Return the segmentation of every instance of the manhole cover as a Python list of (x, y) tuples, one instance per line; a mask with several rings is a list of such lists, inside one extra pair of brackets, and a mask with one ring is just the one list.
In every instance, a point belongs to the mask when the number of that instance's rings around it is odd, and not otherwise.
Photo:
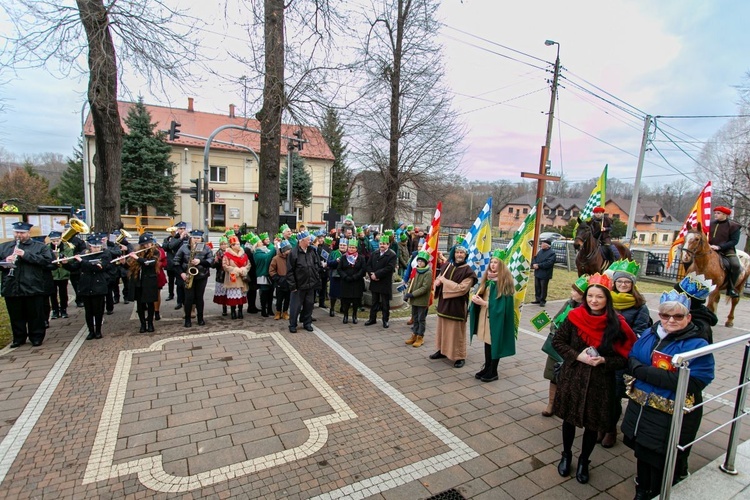
[(437, 494), (428, 498), (428, 500), (466, 500), (456, 489), (450, 489), (443, 492)]

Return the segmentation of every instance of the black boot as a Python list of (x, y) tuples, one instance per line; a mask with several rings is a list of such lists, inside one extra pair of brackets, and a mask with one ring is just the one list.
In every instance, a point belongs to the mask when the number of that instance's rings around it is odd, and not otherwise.
[(222, 316), (227, 316), (228, 314), (227, 307), (226, 305), (222, 305)]
[(564, 477), (568, 477), (570, 474), (572, 458), (572, 452), (562, 452), (562, 457), (558, 465), (558, 472), (560, 476)]
[(235, 306), (231, 306), (231, 318), (232, 320), (236, 320), (237, 318), (237, 313), (236, 308)]
[[(91, 340), (96, 338), (95, 335), (95, 334), (90, 328), (89, 333), (86, 338), (86, 340)], [(15, 345), (15, 342), (13, 345), (17, 346), (21, 344)]]
[(491, 345), (486, 343), (484, 345), (484, 354), (485, 362), (481, 370), (475, 374), (475, 379), (482, 379), (490, 368), (492, 360), (491, 355)]
[(243, 307), (239, 307), (237, 313), (237, 318), (239, 319), (243, 319)]
[(56, 309), (52, 311), (50, 319), (57, 319), (60, 317), (59, 310)]
[(579, 459), (576, 474), (576, 479), (579, 483), (584, 484), (588, 483), (589, 479), (589, 468), (590, 460), (581, 460), (579, 456)]
[(728, 275), (726, 295), (731, 298), (739, 298), (740, 296), (735, 289), (736, 278), (733, 274), (731, 270), (730, 270)]
[(490, 361), (490, 366), (488, 370), (481, 379), (482, 382), (489, 382), (498, 380), (497, 368), (499, 364), (499, 359), (494, 359)]
[(153, 320), (148, 320), (147, 323), (147, 332), (154, 332), (155, 330)]
[(353, 324), (357, 324), (358, 322), (357, 314), (358, 310), (355, 306), (352, 311), (352, 322)]
[(640, 486), (636, 486), (636, 493), (634, 499), (635, 500), (650, 500), (653, 496), (650, 490), (644, 489), (643, 490)]
[(197, 323), (199, 326), (203, 326), (206, 324), (203, 318), (203, 317), (202, 313), (197, 315)]
[(192, 323), (190, 318), (189, 317), (185, 319), (184, 324), (185, 327), (192, 327)]
[(94, 336), (95, 339), (102, 339), (101, 326), (101, 324), (100, 324), (96, 326), (96, 330)]
[(154, 311), (154, 319), (155, 321), (159, 321), (161, 319), (160, 312), (161, 311)]
[(139, 333), (145, 333), (146, 331), (146, 322), (145, 320), (141, 320), (140, 322), (140, 326)]
[(68, 318), (69, 316), (66, 309), (61, 309), (60, 316), (60, 318)]

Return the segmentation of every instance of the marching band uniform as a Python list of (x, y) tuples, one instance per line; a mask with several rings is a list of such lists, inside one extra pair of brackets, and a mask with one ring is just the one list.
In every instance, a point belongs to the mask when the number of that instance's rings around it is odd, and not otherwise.
[[(170, 240), (168, 244), (165, 244), (165, 249), (168, 255), (172, 255), (171, 260), (174, 264), (177, 253), (182, 247), (189, 243), (190, 235), (186, 228), (187, 228), (187, 224), (184, 222), (179, 222), (176, 226), (178, 230), (177, 235)], [(184, 283), (180, 277), (183, 270), (174, 265), (172, 270), (175, 274), (176, 295), (177, 303), (174, 310), (178, 310), (183, 307), (185, 294)]]
[[(62, 318), (68, 318), (67, 310), (68, 302), (68, 283), (70, 276), (70, 271), (64, 268), (61, 263), (58, 263), (56, 268), (52, 272), (54, 287), (53, 293), (50, 297), (52, 313), (51, 319)], [(54, 259), (69, 257), (73, 256), (74, 250), (72, 245), (61, 241), (62, 232), (56, 231), (51, 231), (48, 236), (51, 239), (50, 246)]]
[[(83, 253), (86, 251), (86, 243), (78, 235), (74, 235), (67, 241), (73, 248), (73, 255)], [(70, 282), (75, 293), (75, 299), (76, 307), (83, 307), (83, 302), (78, 297), (78, 285), (80, 277), (80, 271), (70, 271)], [(70, 228), (69, 223), (64, 226), (66, 230)]]
[(33, 346), (41, 345), (45, 336), (45, 327), (44, 304), (47, 299), (46, 280), (51, 275), (52, 263), (52, 253), (48, 245), (32, 240), (28, 233), (33, 225), (23, 222), (13, 223), (15, 240), (0, 244), (0, 260), (10, 264), (0, 267), (2, 278), (0, 293), (5, 299), (13, 335), (12, 349), (25, 343), (28, 338)]
[[(199, 326), (205, 325), (203, 314), (204, 310), (204, 294), (211, 267), (214, 261), (214, 257), (210, 248), (202, 242), (203, 230), (192, 230), (190, 234), (190, 244), (183, 245), (177, 252), (174, 259), (175, 268), (180, 272), (178, 286), (182, 285), (184, 292), (185, 327), (192, 327), (191, 317), (190, 316), (192, 307), (195, 303), (197, 314), (197, 321)], [(189, 268), (195, 268), (198, 272), (192, 279), (192, 285), (189, 289), (185, 287), (185, 282), (189, 277)], [(197, 248), (196, 245), (202, 245), (202, 248)], [(194, 252), (192, 260), (190, 255)]]
[[(85, 318), (89, 333), (85, 340), (102, 339), (102, 327), (105, 304), (105, 297), (108, 292), (108, 268), (112, 267), (110, 263), (113, 254), (108, 250), (104, 250), (103, 252), (90, 258), (85, 254), (76, 254), (73, 259), (65, 263), (64, 267), (72, 271), (80, 270), (79, 295), (84, 305)], [(102, 240), (99, 235), (91, 234), (87, 240), (89, 247), (88, 254), (102, 250)]]
[(137, 302), (136, 308), (140, 323), (140, 333), (155, 331), (154, 324), (155, 303), (159, 297), (158, 274), (161, 270), (160, 253), (158, 248), (153, 243), (153, 237), (151, 233), (143, 233), (139, 238), (139, 250), (146, 250), (140, 254), (131, 251), (128, 260), (128, 300)]
[(165, 238), (162, 244), (162, 248), (166, 253), (167, 263), (165, 267), (168, 279), (168, 296), (165, 301), (170, 301), (174, 299), (175, 283), (178, 274), (173, 265), (174, 258), (177, 248), (172, 248), (172, 243), (177, 239), (182, 245), (182, 240), (180, 240), (180, 236), (174, 230), (170, 235)]

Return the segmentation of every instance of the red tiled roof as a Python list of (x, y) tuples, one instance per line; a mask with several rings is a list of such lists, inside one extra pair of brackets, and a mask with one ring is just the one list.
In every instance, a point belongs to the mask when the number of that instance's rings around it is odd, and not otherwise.
[[(195, 111), (191, 112), (185, 109), (151, 105), (145, 105), (152, 117), (152, 123), (157, 123), (157, 130), (168, 130), (172, 120), (176, 121), (181, 124), (179, 128), (182, 133), (203, 137), (207, 137), (218, 127), (229, 124), (243, 126), (251, 129), (260, 130), (260, 123), (256, 120), (239, 117), (231, 118), (227, 115), (218, 114)], [(313, 127), (282, 124), (281, 134), (292, 137), (293, 133), (301, 128), (303, 133), (302, 138), (308, 141), (300, 153), (301, 157), (330, 160), (334, 160), (334, 156), (322, 136), (318, 128)], [(260, 153), (260, 134), (230, 129), (218, 134), (215, 139), (244, 145), (253, 149), (256, 153)], [(174, 141), (166, 141), (176, 147), (205, 147), (205, 141), (182, 136)], [(119, 110), (125, 132), (129, 132), (124, 120), (134, 103), (118, 101)], [(94, 133), (92, 118), (89, 112), (86, 120), (84, 130), (86, 136), (93, 137)], [(242, 151), (242, 149), (213, 142), (211, 148), (219, 150)], [(283, 156), (286, 152), (286, 142), (283, 138), (281, 150)]]

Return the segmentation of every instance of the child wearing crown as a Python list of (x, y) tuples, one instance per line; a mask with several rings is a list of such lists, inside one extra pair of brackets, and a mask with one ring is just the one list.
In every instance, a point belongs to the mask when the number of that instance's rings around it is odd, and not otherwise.
[[(625, 444), (634, 450), (637, 463), (637, 498), (646, 499), (658, 494), (661, 488), (672, 416), (675, 406), (696, 406), (702, 402), (702, 391), (714, 379), (714, 360), (711, 354), (706, 355), (690, 360), (690, 373), (686, 401), (675, 402), (678, 376), (670, 361), (674, 355), (707, 346), (708, 342), (691, 320), (690, 309), (690, 297), (672, 290), (662, 294), (659, 307), (659, 321), (643, 334), (633, 347), (628, 362), (631, 376), (627, 376), (629, 400), (622, 426)], [(702, 406), (683, 416), (679, 444), (684, 445), (693, 441), (697, 433), (702, 416)], [(674, 481), (678, 481), (687, 475), (687, 460), (690, 449), (678, 453)]]
[(553, 408), (554, 414), (563, 420), (562, 430), (563, 444), (562, 458), (558, 465), (558, 473), (565, 478), (570, 474), (572, 462), (572, 447), (577, 427), (584, 429), (580, 456), (577, 463), (576, 478), (579, 483), (586, 484), (589, 480), (589, 458), (596, 444), (598, 432), (606, 432), (610, 423), (612, 409), (617, 400), (615, 392), (615, 371), (626, 367), (628, 355), (636, 337), (623, 318), (614, 310), (610, 293), (611, 281), (608, 276), (597, 273), (589, 278), (584, 302), (581, 306), (571, 310), (552, 341), (552, 345), (564, 360), (560, 372)]

